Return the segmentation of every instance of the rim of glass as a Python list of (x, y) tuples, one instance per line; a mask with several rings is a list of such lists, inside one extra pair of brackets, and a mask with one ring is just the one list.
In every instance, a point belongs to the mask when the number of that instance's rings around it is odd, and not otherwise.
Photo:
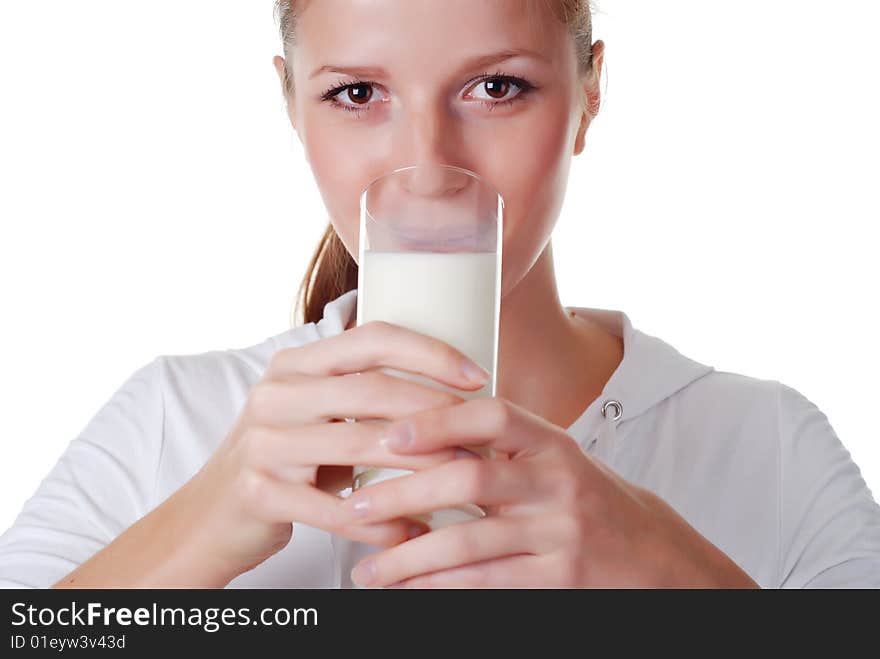
[(407, 170), (434, 167), (455, 170), (470, 176), (489, 188), (496, 196), (504, 208), (504, 199), (496, 187), (481, 175), (471, 170), (461, 167), (452, 165), (423, 163), (401, 167), (387, 172), (378, 176), (370, 181), (364, 188), (361, 194), (361, 198), (365, 199), (368, 192), (374, 184), (383, 179)]

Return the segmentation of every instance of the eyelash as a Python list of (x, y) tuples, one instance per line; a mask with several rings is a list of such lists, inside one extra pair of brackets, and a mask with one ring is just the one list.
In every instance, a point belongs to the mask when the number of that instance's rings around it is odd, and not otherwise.
[[(488, 73), (477, 76), (478, 80), (476, 84), (481, 84), (491, 80), (511, 83), (517, 86), (520, 90), (513, 98), (503, 101), (492, 102), (480, 99), (481, 103), (488, 107), (490, 111), (500, 105), (509, 105), (518, 101), (537, 88), (536, 86), (524, 79), (517, 76), (508, 75), (499, 71), (493, 74)], [(346, 111), (351, 112), (358, 116), (365, 111), (368, 111), (367, 104), (363, 107), (355, 107), (339, 102), (336, 98), (339, 94), (351, 87), (364, 84), (372, 85), (372, 82), (355, 78), (349, 81), (333, 86), (325, 91), (320, 97), (322, 101), (330, 102), (331, 106), (340, 108)]]

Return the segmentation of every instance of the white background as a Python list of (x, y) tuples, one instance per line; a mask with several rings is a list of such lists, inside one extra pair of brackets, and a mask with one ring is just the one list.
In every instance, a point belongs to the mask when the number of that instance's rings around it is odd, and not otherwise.
[[(290, 327), (297, 286), (328, 219), (286, 115), (271, 58), (281, 51), (270, 0), (4, 1), (0, 2), (0, 270), (3, 309), (0, 330), (2, 430), (0, 437), (0, 531), (7, 527), (71, 440), (132, 371), (160, 355), (249, 346)], [(878, 315), (877, 190), (880, 143), (876, 31), (880, 18), (878, 4), (859, 0), (778, 0), (750, 3), (692, 0), (600, 0), (593, 33), (607, 44), (603, 108), (588, 132), (586, 152), (574, 160), (571, 185), (553, 241), (563, 304), (625, 310), (637, 328), (668, 341), (685, 355), (720, 369), (781, 381), (801, 391), (825, 412), (876, 496), (880, 495), (880, 448), (877, 430)]]

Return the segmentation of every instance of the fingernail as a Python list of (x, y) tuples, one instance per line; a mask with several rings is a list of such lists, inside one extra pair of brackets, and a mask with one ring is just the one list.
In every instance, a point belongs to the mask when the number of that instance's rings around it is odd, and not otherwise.
[(404, 448), (412, 443), (413, 439), (413, 433), (411, 425), (408, 421), (391, 427), (386, 435), (380, 439), (380, 443), (390, 449), (399, 449)]
[(482, 456), (470, 450), (458, 447), (455, 451), (455, 455), (456, 459), (471, 458), (482, 459)]
[(359, 585), (364, 586), (372, 583), (375, 578), (375, 563), (371, 560), (366, 560), (353, 568), (350, 574), (352, 580)]
[(486, 370), (471, 362), (465, 362), (462, 368), (462, 372), (465, 378), (472, 383), (484, 385), (490, 379), (490, 375)]
[(360, 494), (349, 497), (349, 499), (352, 510), (357, 517), (364, 517), (369, 512), (370, 506), (370, 501), (368, 496)]

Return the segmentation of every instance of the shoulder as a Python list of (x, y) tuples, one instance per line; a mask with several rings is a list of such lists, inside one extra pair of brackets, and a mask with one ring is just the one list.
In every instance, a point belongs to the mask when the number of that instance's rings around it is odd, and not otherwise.
[(155, 395), (161, 406), (161, 414), (157, 412), (156, 416), (164, 442), (162, 452), (163, 476), (161, 494), (170, 493), (195, 466), (203, 463), (227, 433), (244, 405), (253, 386), (258, 383), (273, 355), (281, 349), (304, 344), (313, 339), (308, 326), (300, 326), (251, 345), (239, 348), (219, 349), (187, 354), (162, 354), (155, 359)]
[(777, 471), (780, 449), (779, 393), (783, 385), (778, 380), (762, 378), (729, 371), (712, 370), (679, 389), (649, 409), (633, 424), (632, 433), (650, 446), (655, 444), (663, 449), (666, 458), (695, 469), (698, 464), (713, 473), (737, 473), (741, 476), (766, 470), (767, 478)]
[(774, 438), (783, 443), (792, 441), (802, 434), (804, 424), (814, 424), (813, 434), (824, 434), (830, 437), (834, 434), (826, 416), (816, 403), (790, 384), (774, 379), (765, 379), (727, 371), (714, 371), (697, 380), (681, 391), (682, 396), (695, 415), (715, 418), (720, 424), (732, 431), (739, 429), (740, 433), (756, 424), (763, 429), (762, 436)]
[(183, 391), (195, 386), (202, 390), (230, 390), (238, 392), (242, 386), (248, 387), (258, 381), (276, 352), (285, 348), (301, 346), (320, 338), (314, 323), (307, 323), (269, 337), (258, 343), (239, 348), (219, 349), (187, 354), (162, 354), (154, 360), (161, 363), (164, 387)]
[(737, 420), (744, 422), (756, 418), (761, 418), (768, 434), (779, 440), (784, 450), (808, 437), (815, 441), (821, 438), (828, 444), (837, 444), (839, 441), (826, 415), (814, 401), (790, 384), (773, 379), (763, 379), (730, 372), (716, 371), (693, 383), (691, 396), (705, 410), (728, 419), (731, 423)]
[(719, 442), (730, 446), (731, 442), (745, 442), (755, 447), (772, 448), (777, 436), (778, 394), (781, 384), (776, 380), (760, 378), (733, 372), (714, 370), (691, 382), (657, 405), (654, 411), (654, 423), (674, 426), (678, 437), (683, 441), (690, 439), (690, 443), (700, 443), (706, 448), (718, 447)]
[(760, 378), (730, 371), (712, 370), (711, 372), (696, 380), (681, 392), (705, 405), (716, 412), (743, 414), (761, 407), (775, 407), (779, 388), (782, 384), (777, 380)]
[(809, 480), (835, 464), (851, 465), (849, 452), (837, 435), (826, 414), (816, 402), (790, 384), (774, 379), (764, 379), (727, 371), (713, 371), (678, 392), (679, 402), (672, 407), (683, 411), (681, 416), (690, 427), (699, 431), (691, 434), (715, 450), (746, 451), (755, 460), (762, 458), (774, 463), (792, 479), (796, 473)]

